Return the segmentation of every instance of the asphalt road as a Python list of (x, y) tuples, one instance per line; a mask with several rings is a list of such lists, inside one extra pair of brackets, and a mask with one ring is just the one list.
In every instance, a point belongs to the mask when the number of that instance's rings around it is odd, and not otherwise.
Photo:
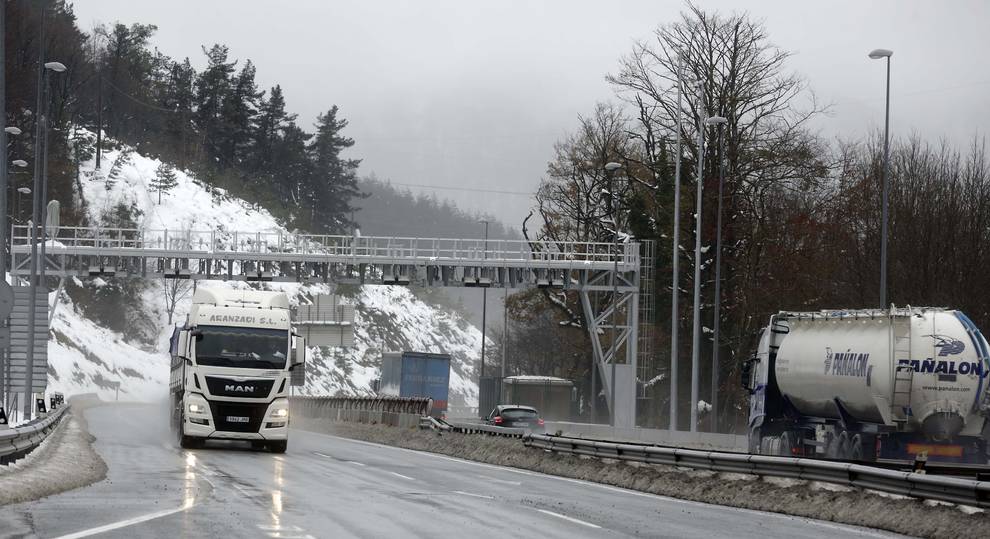
[(295, 430), (290, 436), (288, 453), (281, 455), (253, 451), (232, 442), (193, 451), (180, 450), (169, 437), (165, 410), (143, 405), (103, 405), (85, 411), (98, 451), (109, 466), (108, 479), (92, 486), (0, 510), (0, 537), (272, 537), (281, 539), (315, 537), (558, 537), (562, 538), (623, 536), (764, 538), (769, 537), (894, 537), (888, 533), (786, 516), (676, 500), (607, 486)]

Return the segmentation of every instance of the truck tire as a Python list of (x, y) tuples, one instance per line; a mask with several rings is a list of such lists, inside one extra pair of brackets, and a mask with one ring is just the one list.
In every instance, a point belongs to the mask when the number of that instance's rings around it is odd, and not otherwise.
[(268, 442), (267, 446), (270, 452), (280, 454), (286, 452), (287, 448), (287, 440), (276, 441)]
[(184, 449), (195, 449), (202, 448), (204, 444), (203, 439), (196, 437), (181, 435), (179, 443), (180, 447)]
[(861, 435), (857, 434), (852, 437), (850, 444), (849, 459), (856, 461), (860, 461), (864, 460), (863, 441)]
[(185, 435), (183, 430), (185, 422), (184, 413), (179, 413), (179, 421), (176, 430), (179, 446), (184, 449), (194, 449), (204, 446), (203, 439)]

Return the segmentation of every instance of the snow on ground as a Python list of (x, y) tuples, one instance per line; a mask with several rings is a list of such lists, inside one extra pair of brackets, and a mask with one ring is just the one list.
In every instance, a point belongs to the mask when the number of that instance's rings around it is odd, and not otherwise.
[[(370, 382), (377, 377), (382, 351), (448, 352), (452, 357), (450, 380), (451, 401), (477, 407), (478, 392), (474, 368), (481, 346), (481, 331), (457, 315), (424, 303), (403, 287), (369, 286), (357, 287), (350, 300), (355, 306), (355, 346), (351, 348), (311, 348), (306, 383), (300, 394), (371, 394)], [(161, 329), (153, 348), (134, 343), (84, 317), (64, 293), (52, 324), (52, 336), (49, 342), (49, 388), (67, 395), (94, 392), (108, 400), (116, 399), (118, 382), (120, 400), (156, 401), (166, 396), (169, 366), (168, 341), (172, 331), (164, 306), (162, 281), (155, 281), (140, 296), (143, 312), (149, 313)], [(176, 170), (177, 186), (160, 201), (150, 185), (161, 162), (132, 152), (108, 190), (104, 180), (113, 164), (125, 149), (104, 152), (104, 170), (95, 174), (93, 160), (82, 163), (82, 198), (86, 201), (88, 217), (96, 224), (107, 211), (121, 203), (139, 210), (139, 228), (148, 231), (165, 229), (174, 230), (217, 231), (219, 236), (234, 232), (255, 232), (288, 233), (269, 212), (201, 183), (187, 172)], [(303, 285), (291, 283), (265, 283), (265, 288), (285, 291), (294, 305), (310, 296), (333, 292), (327, 285)], [(192, 289), (178, 302), (172, 323), (181, 324), (189, 311)], [(209, 281), (196, 286), (249, 287), (248, 283)], [(106, 282), (95, 278), (87, 284), (99, 287)]]

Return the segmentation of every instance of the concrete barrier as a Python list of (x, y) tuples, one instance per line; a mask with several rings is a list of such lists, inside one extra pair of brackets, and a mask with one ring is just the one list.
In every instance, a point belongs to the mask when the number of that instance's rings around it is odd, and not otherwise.
[(621, 441), (701, 449), (748, 452), (748, 441), (746, 436), (701, 432), (674, 431), (657, 429), (615, 427), (599, 424), (547, 421), (545, 425), (546, 432), (552, 433), (560, 431), (563, 435), (578, 438), (614, 441)]

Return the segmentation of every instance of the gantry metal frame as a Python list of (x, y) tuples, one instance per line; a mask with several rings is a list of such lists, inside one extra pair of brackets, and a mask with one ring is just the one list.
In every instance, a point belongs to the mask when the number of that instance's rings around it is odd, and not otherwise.
[[(293, 234), (279, 231), (246, 233), (222, 230), (156, 230), (90, 227), (60, 227), (56, 236), (47, 239), (44, 264), (47, 275), (63, 277), (125, 277), (290, 282), (483, 287), (548, 288), (578, 291), (590, 334), (594, 357), (610, 408), (615, 398), (615, 425), (634, 426), (635, 418), (640, 271), (640, 247), (639, 243), (537, 242), (506, 240), (419, 238)], [(11, 236), (11, 275), (24, 277), (30, 274), (31, 246), (29, 226), (14, 225)], [(614, 310), (618, 309), (616, 347), (609, 342)]]

